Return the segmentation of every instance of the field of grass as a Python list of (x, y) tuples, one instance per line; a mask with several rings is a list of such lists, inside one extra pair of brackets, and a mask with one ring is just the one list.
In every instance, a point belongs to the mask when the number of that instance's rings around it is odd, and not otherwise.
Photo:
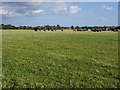
[(12, 87), (19, 88), (30, 88), (34, 87), (41, 88), (117, 88), (119, 83), (118, 76), (118, 33), (116, 32), (83, 32), (63, 31), (51, 32), (37, 31), (39, 32), (31, 31), (25, 31), (20, 30), (16, 31), (4, 30), (2, 36), (3, 34), (3, 40), (2, 44), (3, 44), (3, 57), (2, 61), (3, 77), (2, 85), (3, 83), (3, 88), (8, 88)]

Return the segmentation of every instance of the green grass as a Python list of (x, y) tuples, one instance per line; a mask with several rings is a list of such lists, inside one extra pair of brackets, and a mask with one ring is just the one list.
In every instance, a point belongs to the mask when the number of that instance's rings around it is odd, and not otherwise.
[(3, 88), (8, 88), (12, 87), (21, 88), (30, 88), (34, 87), (43, 88), (94, 88), (117, 88), (119, 83), (118, 76), (118, 33), (116, 32), (80, 32), (66, 31), (60, 32), (62, 31), (52, 32), (43, 32), (37, 31), (39, 32), (31, 31), (14, 31), (4, 30), (3, 33), (3, 56), (2, 63), (3, 73), (2, 71), (3, 77)]

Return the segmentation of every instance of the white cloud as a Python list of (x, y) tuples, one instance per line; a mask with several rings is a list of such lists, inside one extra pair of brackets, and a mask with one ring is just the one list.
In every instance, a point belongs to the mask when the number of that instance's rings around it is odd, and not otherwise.
[(4, 6), (0, 7), (0, 14), (2, 15), (6, 15), (10, 17), (19, 16), (24, 16), (25, 14), (18, 13), (6, 10)]
[(8, 14), (8, 11), (1, 9), (0, 12), (0, 14)]
[(112, 7), (108, 7), (110, 6), (103, 5), (102, 8), (106, 10), (112, 10), (114, 8)]
[(43, 10), (33, 10), (32, 13), (35, 14), (40, 14), (46, 12)]
[(25, 12), (25, 14), (13, 12), (9, 12), (8, 15), (10, 17), (23, 16), (27, 15), (26, 14)]
[(70, 6), (69, 10), (70, 8), (70, 12), (68, 13), (73, 14), (74, 14), (81, 10), (83, 8), (79, 8), (76, 4), (75, 6)]
[(1, 6), (0, 7), (0, 14), (7, 14), (8, 12), (9, 11), (2, 9), (5, 7)]
[(67, 12), (67, 8), (68, 6), (65, 2), (63, 3), (64, 2), (60, 3), (62, 2), (57, 2), (55, 5), (55, 6), (52, 11), (57, 14), (65, 12)]
[[(49, 3), (51, 2), (47, 3), (43, 2), (44, 3), (40, 2), (42, 3), (28, 3), (20, 2), (22, 3), (17, 3), (13, 2), (15, 3), (3, 3), (3, 6), (0, 7), (0, 14), (1, 14), (6, 17), (10, 17), (25, 16), (37, 15), (42, 14), (50, 14), (48, 13), (53, 14), (74, 14), (81, 10), (81, 8), (76, 5), (72, 5), (69, 3), (63, 2), (59, 2)], [(45, 10), (43, 9), (48, 8)]]
[[(40, 9), (39, 10), (36, 9), (36, 10), (31, 10), (31, 8), (29, 8), (29, 3), (25, 3), (25, 6), (24, 3), (21, 3), (22, 7), (19, 7), (19, 6), (17, 7), (17, 6), (19, 3), (17, 4), (16, 5), (14, 4), (14, 5), (10, 5), (10, 6), (7, 5), (7, 6), (0, 6), (0, 15), (6, 16), (5, 17), (17, 17), (17, 16), (36, 15), (36, 14), (41, 14), (42, 13), (45, 12), (44, 10)], [(13, 9), (14, 7), (15, 9)], [(26, 5), (28, 5), (26, 6)], [(31, 4), (31, 3), (30, 4)], [(22, 4), (23, 4), (23, 5)], [(28, 6), (28, 7), (27, 7)]]
[(57, 2), (54, 8), (53, 7), (53, 12), (57, 14), (61, 14), (59, 13), (64, 14), (62, 13), (67, 14), (74, 14), (81, 10), (83, 8), (78, 7), (77, 5), (73, 5), (69, 6), (69, 4), (64, 2), (65, 3), (61, 2), (63, 3), (60, 2)]

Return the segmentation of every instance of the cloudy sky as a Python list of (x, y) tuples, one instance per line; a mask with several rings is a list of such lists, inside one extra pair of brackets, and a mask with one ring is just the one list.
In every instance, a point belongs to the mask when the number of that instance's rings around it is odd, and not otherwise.
[(117, 25), (118, 23), (118, 3), (116, 2), (15, 2), (3, 2), (1, 6), (0, 7), (0, 13), (2, 16), (2, 23), (5, 24), (11, 24), (19, 26), (20, 25), (29, 25), (33, 26), (44, 25), (55, 25), (59, 24), (63, 26), (72, 26), (70, 25), (79, 26), (91, 26), (100, 25), (98, 26), (105, 25)]

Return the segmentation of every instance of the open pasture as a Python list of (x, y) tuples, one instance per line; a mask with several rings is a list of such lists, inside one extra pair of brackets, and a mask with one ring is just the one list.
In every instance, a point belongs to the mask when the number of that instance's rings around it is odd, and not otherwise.
[(83, 32), (65, 31), (61, 32), (61, 31), (52, 32), (46, 31), (47, 32), (41, 31), (42, 32), (38, 31), (37, 32), (30, 30), (3, 30), (2, 34), (3, 36), (2, 40), (3, 50), (2, 52), (3, 56), (2, 60), (3, 78), (2, 82), (3, 86), (3, 88), (13, 87), (18, 88), (30, 88), (34, 87), (47, 88), (101, 88), (117, 88), (119, 83), (118, 76), (118, 32), (108, 32), (110, 31), (102, 32)]

